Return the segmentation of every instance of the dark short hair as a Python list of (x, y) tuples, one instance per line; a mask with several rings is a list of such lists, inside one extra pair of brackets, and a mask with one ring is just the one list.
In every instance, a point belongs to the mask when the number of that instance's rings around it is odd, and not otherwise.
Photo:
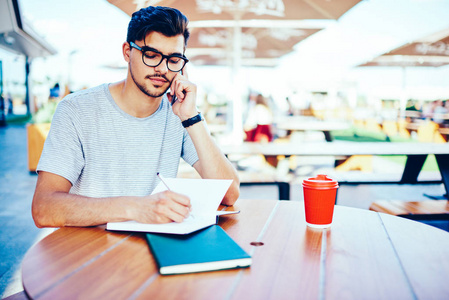
[(168, 37), (171, 37), (182, 34), (184, 37), (184, 46), (186, 46), (190, 34), (187, 27), (189, 22), (186, 16), (184, 15), (178, 10), (174, 8), (158, 6), (149, 6), (133, 13), (131, 20), (129, 23), (127, 37), (127, 42), (133, 42), (143, 40), (149, 32), (158, 32)]

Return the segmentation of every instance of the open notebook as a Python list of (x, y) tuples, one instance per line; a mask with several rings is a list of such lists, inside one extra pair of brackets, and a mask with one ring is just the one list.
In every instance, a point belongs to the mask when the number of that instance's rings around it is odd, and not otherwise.
[[(144, 224), (133, 221), (119, 222), (113, 222), (107, 223), (107, 230), (126, 231), (132, 231), (162, 233), (179, 234), (188, 234), (211, 225), (216, 224), (217, 219), (217, 215), (225, 214), (228, 212), (216, 212), (224, 196), (232, 183), (232, 180), (205, 179), (166, 178), (165, 180), (172, 191), (186, 195), (190, 198), (192, 207), (191, 215), (181, 223), (151, 224)], [(164, 184), (160, 182), (153, 192), (153, 194), (167, 190)]]

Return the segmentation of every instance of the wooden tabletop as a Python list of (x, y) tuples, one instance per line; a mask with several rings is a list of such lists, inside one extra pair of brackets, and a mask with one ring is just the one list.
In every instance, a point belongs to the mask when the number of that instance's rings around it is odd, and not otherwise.
[[(226, 208), (242, 210), (240, 214), (220, 218), (219, 225), (254, 258), (250, 268), (181, 275), (162, 276), (158, 274), (154, 260), (142, 234), (117, 233), (105, 231), (103, 227), (81, 228), (62, 228), (49, 235), (30, 249), (23, 260), (22, 271), (24, 288), (30, 297), (40, 299), (282, 299), (447, 299), (449, 294), (447, 279), (449, 275), (449, 233), (414, 221), (365, 210), (336, 206), (332, 228), (323, 230), (310, 229), (305, 224), (303, 202), (295, 201), (251, 200), (240, 199), (234, 207)], [(262, 242), (263, 246), (252, 246), (251, 242)]]

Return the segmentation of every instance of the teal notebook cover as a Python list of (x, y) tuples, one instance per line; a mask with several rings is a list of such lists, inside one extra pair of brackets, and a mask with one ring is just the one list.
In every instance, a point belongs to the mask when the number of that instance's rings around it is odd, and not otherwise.
[(159, 273), (163, 275), (178, 274), (200, 272), (245, 267), (251, 266), (252, 258), (218, 225), (213, 225), (202, 230), (186, 235), (180, 235), (153, 233), (146, 233), (146, 239), (159, 268)]

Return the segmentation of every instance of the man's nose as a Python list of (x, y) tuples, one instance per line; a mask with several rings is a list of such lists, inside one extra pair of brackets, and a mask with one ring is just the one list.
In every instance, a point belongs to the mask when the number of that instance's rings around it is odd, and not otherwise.
[(167, 59), (168, 58), (163, 58), (160, 64), (157, 66), (155, 68), (156, 71), (162, 73), (162, 74), (166, 74), (168, 72)]

